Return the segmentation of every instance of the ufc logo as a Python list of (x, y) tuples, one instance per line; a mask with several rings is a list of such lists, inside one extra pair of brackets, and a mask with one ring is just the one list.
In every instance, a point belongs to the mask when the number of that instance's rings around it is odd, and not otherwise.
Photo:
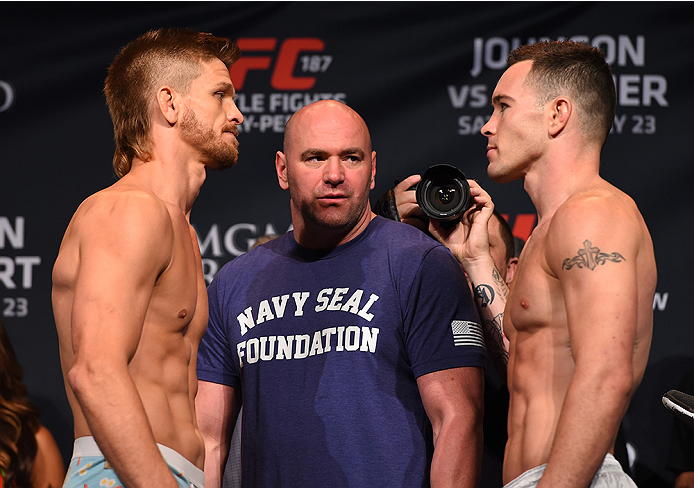
[[(311, 52), (320, 52), (324, 50), (325, 44), (320, 38), (290, 38), (283, 41), (280, 45), (275, 60), (270, 82), (272, 87), (276, 90), (307, 90), (313, 88), (317, 79), (313, 76), (295, 76), (294, 72), (298, 63), (302, 72), (314, 73), (325, 71), (332, 60), (332, 56), (321, 56), (315, 55), (299, 57), (300, 53)], [(278, 44), (277, 38), (239, 38), (237, 44), (242, 53), (240, 59), (234, 63), (230, 69), (230, 75), (236, 89), (239, 90), (243, 88), (249, 70), (270, 70), (273, 62), (273, 56), (268, 54), (262, 55), (245, 55), (249, 52), (255, 52), (274, 53)]]

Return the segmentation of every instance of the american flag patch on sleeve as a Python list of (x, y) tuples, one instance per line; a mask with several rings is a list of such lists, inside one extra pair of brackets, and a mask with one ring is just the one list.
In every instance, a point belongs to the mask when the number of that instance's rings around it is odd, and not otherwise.
[(467, 321), (454, 320), (451, 324), (455, 346), (475, 346), (485, 348), (485, 344), (483, 336), (483, 332), (481, 326), (475, 322)]

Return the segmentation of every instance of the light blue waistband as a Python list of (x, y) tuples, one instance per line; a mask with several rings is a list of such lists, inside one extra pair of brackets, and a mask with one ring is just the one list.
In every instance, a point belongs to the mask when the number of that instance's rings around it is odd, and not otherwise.
[[(197, 486), (204, 487), (204, 472), (176, 451), (164, 445), (156, 444), (166, 463), (179, 471)], [(73, 453), (73, 457), (97, 456), (103, 457), (103, 454), (92, 436), (86, 436), (75, 439)]]

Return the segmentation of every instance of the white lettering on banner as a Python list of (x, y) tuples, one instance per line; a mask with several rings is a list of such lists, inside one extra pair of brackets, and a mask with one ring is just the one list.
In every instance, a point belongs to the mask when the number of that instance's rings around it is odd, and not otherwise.
[(655, 134), (657, 129), (656, 126), (656, 117), (652, 115), (637, 115), (626, 116), (628, 115), (616, 115), (610, 133), (621, 134), (625, 133), (638, 134)]
[(452, 85), (447, 87), (452, 106), (455, 108), (465, 108), (465, 107), (470, 99), (469, 107), (478, 108), (487, 107), (489, 103), (489, 97), (487, 91), (487, 86), (482, 84), (478, 84), (474, 85), (464, 85), (458, 89)]
[(645, 75), (630, 74), (624, 75), (614, 76), (617, 95), (617, 106), (652, 106), (654, 101), (660, 106), (665, 107), (669, 106), (668, 102), (665, 97), (667, 90), (667, 79), (660, 75)]
[(21, 276), (21, 287), (24, 289), (32, 289), (33, 266), (40, 265), (41, 260), (40, 256), (16, 256), (14, 257), (0, 256), (0, 282), (8, 289), (16, 289), (17, 285), (13, 279), (16, 273)]
[[(667, 92), (668, 85), (666, 76), (650, 73), (616, 73), (614, 77), (617, 96), (617, 107), (668, 107)], [(608, 64), (612, 66), (645, 68), (646, 64), (646, 37), (642, 35), (631, 36), (625, 35), (600, 35), (593, 37), (582, 35), (574, 35), (567, 40), (588, 43), (603, 50)], [(507, 59), (509, 52), (522, 45), (552, 40), (548, 37), (531, 37), (526, 39), (497, 37), (483, 38), (473, 38), (473, 60), (470, 75), (474, 78), (480, 77), (484, 69), (500, 71), (507, 67)], [(448, 95), (452, 108), (457, 110), (489, 108), (489, 100), (494, 87), (479, 84), (447, 85)], [(651, 135), (656, 133), (656, 116), (651, 114), (627, 115), (620, 115), (615, 118), (611, 133), (618, 134)], [(464, 114), (457, 118), (457, 131), (459, 135), (479, 135), (481, 128), (489, 118), (487, 114)], [(563, 40), (568, 38), (560, 37), (556, 40)]]
[[(346, 103), (347, 93), (310, 92), (318, 80), (318, 75), (328, 72), (333, 62), (333, 56), (325, 51), (326, 43), (322, 39), (309, 37), (281, 39), (274, 37), (243, 37), (236, 41), (243, 55), (230, 69), (230, 74), (238, 91), (236, 104), (244, 115), (244, 123), (239, 126), (239, 133), (283, 133), (286, 122), (292, 114), (307, 104), (324, 99), (334, 99)], [(275, 90), (270, 93), (244, 93), (245, 80), (250, 71), (255, 76), (265, 74), (269, 82), (268, 91)], [(259, 87), (257, 79), (253, 87)], [(296, 76), (300, 72), (307, 76)]]
[(487, 117), (481, 116), (473, 116), (465, 115), (459, 117), (458, 122), (458, 133), (462, 135), (479, 135), (482, 127), (487, 122)]
[(25, 221), (24, 217), (19, 216), (15, 218), (14, 228), (8, 218), (0, 216), (0, 249), (4, 249), (7, 241), (15, 249), (22, 249), (24, 246), (24, 235)]
[[(303, 316), (303, 308), (311, 293), (304, 291), (302, 292), (295, 292), (290, 295), (294, 302), (289, 302), (290, 294), (277, 296), (262, 300), (258, 304), (254, 319), (253, 307), (249, 306), (237, 316), (241, 335), (245, 335), (249, 330), (262, 323), (284, 317), (286, 307), (288, 302), (294, 304), (294, 316)], [(343, 299), (349, 292), (349, 288), (325, 288), (318, 293), (316, 300), (318, 304), (314, 308), (314, 312), (333, 311), (340, 311), (352, 313), (370, 322), (374, 315), (368, 312), (371, 307), (380, 297), (375, 294), (371, 294), (365, 304), (362, 305), (363, 290), (357, 288), (343, 304)]]
[[(633, 66), (645, 66), (645, 36), (641, 35), (633, 39), (626, 35), (613, 36), (605, 35), (596, 36), (592, 39), (583, 35), (576, 35), (567, 39), (572, 41), (588, 43), (603, 50), (608, 64), (620, 66), (628, 66), (630, 61)], [(511, 51), (523, 45), (552, 40), (548, 37), (535, 38), (531, 37), (525, 40), (515, 37), (510, 40), (502, 37), (492, 37), (487, 39), (477, 37), (473, 41), (473, 64), (470, 74), (476, 78), (481, 74), (483, 67), (494, 70), (505, 69), (508, 55)], [(566, 37), (559, 37), (555, 40), (566, 40)]]
[[(34, 256), (0, 255), (0, 284), (5, 290), (28, 289), (33, 288), (33, 273), (35, 268), (41, 264), (41, 256)], [(17, 216), (12, 220), (5, 216), (0, 216), (0, 250), (19, 250), (25, 248), (25, 217)], [(3, 297), (0, 312), (1, 317), (24, 317), (28, 315), (29, 309), (29, 300), (24, 297)]]
[(1, 313), (2, 317), (18, 317), (16, 318), (26, 317), (28, 314), (28, 305), (29, 303), (27, 298), (21, 297), (7, 297), (3, 299)]
[[(271, 234), (281, 235), (274, 224), (268, 223), (263, 227), (250, 223), (237, 223), (228, 228), (222, 235), (219, 224), (213, 224), (203, 236), (195, 228), (202, 257), (203, 273), (205, 280), (209, 285), (220, 268), (220, 263), (217, 259), (226, 258), (224, 262), (246, 253), (256, 242), (258, 237)], [(293, 229), (291, 224), (286, 231)]]
[[(0, 256), (0, 283), (7, 289), (17, 289), (17, 278), (21, 280), (19, 283), (23, 289), (31, 289), (33, 282), (33, 267), (41, 264), (41, 256)], [(11, 249), (23, 249), (25, 244), (25, 218), (22, 216), (15, 217), (13, 225), (8, 217), (0, 216), (0, 249), (5, 249), (8, 243)]]
[(380, 329), (366, 326), (351, 326), (328, 327), (322, 330), (315, 331), (312, 336), (307, 334), (283, 336), (266, 336), (248, 339), (237, 344), (237, 351), (240, 367), (260, 361), (283, 360), (293, 360), (302, 359), (331, 352), (366, 352), (374, 354), (377, 348), (378, 336)]
[(656, 292), (654, 295), (653, 306), (653, 310), (664, 311), (666, 308), (669, 297), (669, 292), (660, 293), (662, 292)]
[(238, 93), (236, 103), (239, 109), (244, 115), (244, 122), (238, 128), (241, 133), (262, 132), (283, 133), (286, 122), (292, 114), (304, 106), (318, 100), (333, 99), (346, 103), (346, 93), (318, 93), (296, 92), (291, 93), (281, 92), (267, 94), (263, 93), (254, 93), (250, 94)]
[(7, 111), (13, 106), (15, 98), (15, 91), (14, 87), (10, 83), (6, 81), (0, 80), (0, 93), (4, 96), (0, 98), (0, 113)]

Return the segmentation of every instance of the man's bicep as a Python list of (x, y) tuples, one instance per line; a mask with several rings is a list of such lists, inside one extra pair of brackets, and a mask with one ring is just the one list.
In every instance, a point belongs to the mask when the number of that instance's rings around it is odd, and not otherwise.
[(482, 367), (458, 367), (432, 372), (418, 377), (417, 382), (422, 402), (436, 432), (448, 416), (453, 417), (462, 415), (472, 420), (481, 415), (483, 408), (483, 387), (484, 375)]
[(136, 219), (123, 217), (124, 209), (115, 215), (110, 213), (111, 221), (104, 222), (95, 215), (83, 220), (79, 246), (79, 264), (75, 284), (72, 315), (73, 348), (99, 352), (104, 344), (109, 344), (108, 349), (115, 354), (134, 354), (157, 278), (165, 268), (171, 256), (171, 231), (167, 216), (156, 210), (139, 213)]
[(559, 280), (566, 312), (572, 350), (575, 357), (584, 351), (592, 360), (596, 357), (609, 357), (622, 359), (631, 356), (636, 328), (637, 303), (636, 260), (637, 248), (635, 234), (626, 221), (615, 221), (613, 217), (591, 214), (575, 217), (570, 230), (561, 233), (551, 232), (548, 238), (548, 264)]

